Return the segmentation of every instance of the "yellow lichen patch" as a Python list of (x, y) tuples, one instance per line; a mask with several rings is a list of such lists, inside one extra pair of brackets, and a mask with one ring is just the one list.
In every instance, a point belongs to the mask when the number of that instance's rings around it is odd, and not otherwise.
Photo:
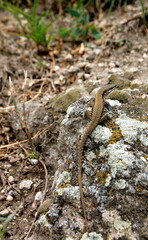
[(147, 160), (148, 160), (148, 155), (145, 154), (145, 155), (142, 156)]
[(67, 182), (66, 184), (62, 185), (60, 184), (56, 187), (61, 188), (63, 189), (69, 185)]
[(110, 121), (107, 121), (105, 125), (111, 129), (112, 131), (112, 135), (109, 140), (108, 143), (108, 144), (112, 144), (122, 139), (123, 137), (120, 129), (119, 128), (113, 121), (109, 120)]
[(109, 173), (106, 171), (104, 172), (97, 172), (96, 176), (98, 184), (99, 183), (100, 184), (104, 184), (107, 178)]

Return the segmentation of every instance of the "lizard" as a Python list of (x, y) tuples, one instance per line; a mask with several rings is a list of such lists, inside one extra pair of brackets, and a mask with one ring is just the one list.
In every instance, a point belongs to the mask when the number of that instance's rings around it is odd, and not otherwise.
[(80, 193), (80, 199), (83, 213), (85, 222), (85, 227), (86, 231), (88, 231), (87, 220), (85, 203), (83, 194), (82, 179), (82, 163), (84, 147), (86, 141), (89, 136), (95, 128), (99, 122), (103, 121), (106, 117), (106, 115), (103, 116), (104, 107), (104, 103), (103, 98), (104, 93), (111, 89), (115, 87), (115, 84), (108, 84), (110, 85), (103, 86), (100, 88), (96, 94), (94, 103), (92, 111), (91, 119), (83, 133), (78, 143), (78, 181)]

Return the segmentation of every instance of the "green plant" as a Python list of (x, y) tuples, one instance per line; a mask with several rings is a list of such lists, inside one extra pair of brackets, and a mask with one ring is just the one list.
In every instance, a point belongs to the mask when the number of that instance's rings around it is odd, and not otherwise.
[[(45, 20), (49, 14), (48, 14), (45, 12), (38, 16), (37, 12), (38, 4), (38, 0), (34, 0), (33, 6), (30, 13), (27, 13), (22, 10), (14, 5), (9, 3), (6, 3), (0, 4), (0, 8), (1, 8), (13, 14), (13, 15), (16, 19), (21, 27), (23, 31), (23, 33), (22, 34), (18, 34), (20, 35), (33, 40), (37, 45), (41, 45), (45, 47), (46, 49), (53, 36), (53, 35), (50, 30), (50, 28), (54, 20), (50, 21), (49, 23), (45, 23)], [(25, 19), (25, 24), (24, 22)], [(48, 35), (47, 33), (48, 31)]]
[(17, 208), (17, 209), (6, 218), (1, 217), (0, 220), (0, 222), (5, 222), (2, 224), (0, 224), (0, 240), (4, 240), (5, 238), (5, 233), (10, 222), (16, 214), (18, 211), (20, 207)]
[(145, 27), (147, 28), (148, 26), (148, 24), (146, 20), (146, 10), (143, 0), (139, 0), (141, 7), (142, 14)]
[(94, 39), (99, 39), (101, 36), (95, 25), (91, 24), (90, 21), (90, 15), (87, 10), (86, 7), (92, 0), (89, 0), (84, 6), (83, 1), (84, 0), (78, 0), (72, 9), (67, 9), (67, 11), (66, 12), (70, 14), (74, 19), (75, 20), (70, 23), (70, 28), (68, 29), (64, 28), (60, 28), (59, 31), (58, 36), (62, 37), (65, 39), (71, 40), (74, 41), (84, 41), (90, 38), (90, 37)]

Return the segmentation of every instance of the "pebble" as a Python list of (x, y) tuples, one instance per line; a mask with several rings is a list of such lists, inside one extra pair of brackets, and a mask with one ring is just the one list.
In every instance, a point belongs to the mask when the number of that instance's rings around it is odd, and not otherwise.
[(38, 160), (33, 158), (34, 159), (29, 159), (29, 161), (32, 165), (36, 165), (38, 162)]
[(64, 77), (63, 75), (60, 75), (59, 78), (60, 81), (63, 81)]
[(68, 70), (69, 74), (70, 73), (78, 72), (79, 70), (80, 69), (76, 66), (71, 66)]
[(21, 159), (25, 159), (25, 155), (21, 153), (19, 155)]
[(10, 195), (9, 194), (6, 198), (6, 200), (10, 202), (13, 201), (13, 197)]
[(115, 67), (115, 63), (111, 62), (109, 63), (109, 67), (114, 68)]
[(54, 72), (58, 71), (60, 68), (59, 66), (55, 65), (53, 69)]
[(133, 73), (138, 71), (138, 68), (136, 67), (131, 67), (127, 69), (128, 72), (132, 72)]
[(41, 201), (43, 196), (42, 192), (40, 191), (41, 192), (37, 192), (35, 196), (35, 201)]
[(0, 215), (3, 216), (8, 216), (10, 211), (9, 209), (5, 209), (1, 211), (0, 210)]
[(72, 55), (71, 54), (67, 54), (65, 57), (65, 60), (68, 61), (72, 61), (73, 59)]
[(102, 50), (100, 49), (94, 49), (93, 51), (96, 55), (102, 52)]
[(30, 189), (33, 183), (31, 180), (24, 180), (20, 183), (19, 188), (21, 189), (25, 189), (23, 188)]
[(147, 59), (148, 58), (148, 54), (144, 53), (143, 56), (144, 59)]
[(84, 78), (86, 79), (90, 78), (90, 74), (86, 74), (88, 73), (84, 74)]
[(101, 67), (105, 67), (107, 65), (104, 63), (98, 63), (98, 66)]
[(143, 62), (145, 60), (143, 58), (139, 58), (138, 60), (139, 62)]
[(8, 179), (9, 183), (15, 182), (14, 181), (14, 177), (13, 176), (9, 176)]

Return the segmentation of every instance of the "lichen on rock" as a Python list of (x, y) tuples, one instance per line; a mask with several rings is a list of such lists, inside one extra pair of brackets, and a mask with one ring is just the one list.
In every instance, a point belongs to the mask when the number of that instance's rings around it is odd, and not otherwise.
[[(146, 200), (145, 196), (147, 183), (146, 172), (146, 161), (147, 159), (145, 150), (146, 142), (146, 131), (147, 127), (146, 123), (131, 118), (127, 116), (128, 109), (123, 108), (121, 103), (112, 100), (108, 100), (109, 105), (105, 108), (105, 112), (111, 113), (112, 117), (110, 120), (99, 124), (88, 138), (85, 144), (83, 156), (82, 173), (83, 189), (89, 228), (89, 233), (84, 233), (84, 219), (82, 213), (78, 183), (77, 178), (77, 145), (80, 137), (83, 133), (89, 120), (84, 117), (84, 112), (89, 109), (88, 104), (90, 97), (83, 97), (68, 107), (67, 113), (61, 123), (60, 130), (57, 142), (58, 155), (57, 157), (58, 167), (55, 174), (52, 189), (52, 203), (47, 214), (47, 218), (51, 226), (50, 233), (52, 237), (53, 229), (61, 239), (96, 239), (100, 240), (104, 239), (117, 239), (120, 237), (129, 237), (129, 239), (136, 239), (135, 236), (140, 239), (141, 234), (141, 223), (144, 227), (143, 214), (145, 217), (144, 207)], [(111, 208), (115, 214), (109, 224), (107, 217)], [(134, 148), (134, 143), (141, 142), (141, 149)], [(125, 220), (120, 216), (125, 215)], [(133, 227), (134, 232), (130, 231)]]

